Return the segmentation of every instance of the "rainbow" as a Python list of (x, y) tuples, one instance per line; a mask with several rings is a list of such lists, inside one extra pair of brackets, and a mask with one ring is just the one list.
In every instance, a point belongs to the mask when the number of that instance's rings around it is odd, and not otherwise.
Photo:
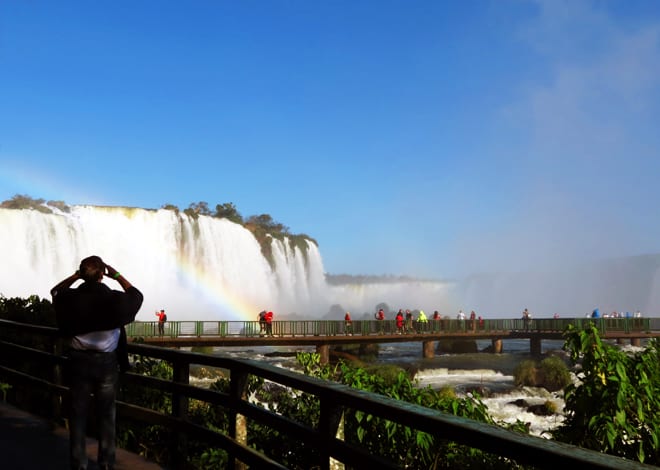
[(225, 288), (217, 278), (204, 271), (191, 262), (184, 256), (179, 256), (177, 260), (179, 272), (186, 280), (197, 287), (207, 300), (217, 307), (217, 311), (221, 315), (223, 319), (238, 319), (244, 321), (255, 320), (256, 314), (261, 308), (239, 297)]
[(0, 169), (0, 181), (8, 192), (7, 199), (17, 194), (26, 195), (36, 198), (43, 198), (49, 200), (63, 200), (68, 204), (72, 203), (76, 200), (90, 200), (89, 195), (84, 194), (78, 190), (80, 184), (73, 184), (72, 182), (63, 180), (58, 177), (43, 173), (43, 168), (31, 167), (17, 160), (4, 161)]

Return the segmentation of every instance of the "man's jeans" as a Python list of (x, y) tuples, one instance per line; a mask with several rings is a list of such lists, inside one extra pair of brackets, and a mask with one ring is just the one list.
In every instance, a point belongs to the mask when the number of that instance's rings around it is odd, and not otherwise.
[(71, 375), (70, 390), (70, 456), (72, 469), (87, 469), (86, 440), (86, 427), (89, 407), (92, 401), (90, 394), (94, 393), (94, 407), (98, 431), (98, 455), (97, 460), (99, 467), (113, 468), (115, 463), (115, 429), (116, 413), (115, 402), (118, 379), (118, 367), (117, 356), (115, 352), (109, 352), (71, 351), (70, 356)]

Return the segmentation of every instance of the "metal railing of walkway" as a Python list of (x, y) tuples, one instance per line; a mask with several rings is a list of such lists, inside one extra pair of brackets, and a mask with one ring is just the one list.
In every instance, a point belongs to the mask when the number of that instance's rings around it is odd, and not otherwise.
[[(628, 334), (636, 332), (645, 333), (653, 331), (660, 332), (660, 318), (642, 317), (640, 318), (565, 318), (561, 319), (549, 318), (533, 319), (530, 323), (520, 319), (485, 319), (478, 321), (450, 319), (430, 320), (425, 323), (414, 323), (413, 330), (417, 333), (484, 333), (526, 331), (551, 333), (562, 333), (570, 324), (580, 329), (592, 322), (598, 329), (601, 334), (614, 331)], [(331, 336), (351, 334), (355, 336), (361, 336), (381, 334), (393, 335), (399, 332), (395, 320), (354, 320), (349, 331), (343, 320), (297, 320), (295, 321), (273, 321), (272, 332), (274, 336), (306, 337), (311, 336)], [(208, 336), (231, 337), (255, 337), (266, 336), (258, 321), (168, 321), (164, 326), (164, 336), (173, 338), (180, 337), (203, 337)], [(160, 337), (157, 321), (136, 321), (127, 326), (128, 337)]]

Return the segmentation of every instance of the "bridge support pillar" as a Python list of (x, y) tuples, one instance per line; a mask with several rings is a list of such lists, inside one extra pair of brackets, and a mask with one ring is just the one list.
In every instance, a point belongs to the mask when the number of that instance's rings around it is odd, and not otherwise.
[(616, 339), (616, 343), (619, 345), (621, 345), (625, 344), (625, 338), (622, 338), (620, 337)]
[(503, 343), (501, 339), (494, 339), (491, 341), (492, 345), (492, 351), (497, 354), (502, 353), (503, 347)]
[(316, 350), (316, 351), (320, 356), (320, 363), (323, 364), (328, 364), (329, 362), (329, 345), (325, 344), (320, 344), (322, 345), (317, 345)]
[(541, 338), (535, 337), (534, 338), (530, 338), (530, 354), (533, 356), (540, 356), (542, 351), (542, 349), (541, 345), (542, 341)]
[(434, 356), (434, 352), (435, 342), (433, 341), (423, 341), (423, 358), (433, 358)]
[(632, 346), (636, 346), (637, 347), (641, 346), (641, 338), (631, 338), (630, 343)]

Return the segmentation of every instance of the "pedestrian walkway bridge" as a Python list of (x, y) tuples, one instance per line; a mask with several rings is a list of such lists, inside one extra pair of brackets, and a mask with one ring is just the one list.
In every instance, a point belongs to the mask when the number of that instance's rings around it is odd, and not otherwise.
[(291, 346), (315, 346), (323, 362), (328, 362), (330, 346), (345, 344), (390, 343), (397, 342), (420, 342), (422, 357), (429, 358), (434, 356), (437, 342), (463, 340), (490, 340), (492, 344), (491, 351), (497, 353), (503, 352), (503, 341), (513, 339), (529, 339), (531, 355), (539, 355), (542, 350), (542, 340), (562, 340), (564, 331), (570, 325), (580, 328), (593, 323), (598, 329), (602, 338), (639, 345), (643, 339), (660, 336), (660, 318), (643, 317), (639, 318), (599, 318), (534, 319), (530, 322), (519, 319), (450, 320), (446, 319), (417, 323), (408, 328), (398, 329), (395, 320), (369, 320), (353, 321), (349, 328), (344, 321), (320, 320), (288, 321), (275, 321), (272, 325), (272, 335), (265, 334), (257, 321), (177, 321), (167, 322), (161, 335), (158, 330), (157, 322), (133, 322), (127, 329), (128, 336), (143, 343), (169, 347), (215, 346), (222, 347), (268, 345)]

